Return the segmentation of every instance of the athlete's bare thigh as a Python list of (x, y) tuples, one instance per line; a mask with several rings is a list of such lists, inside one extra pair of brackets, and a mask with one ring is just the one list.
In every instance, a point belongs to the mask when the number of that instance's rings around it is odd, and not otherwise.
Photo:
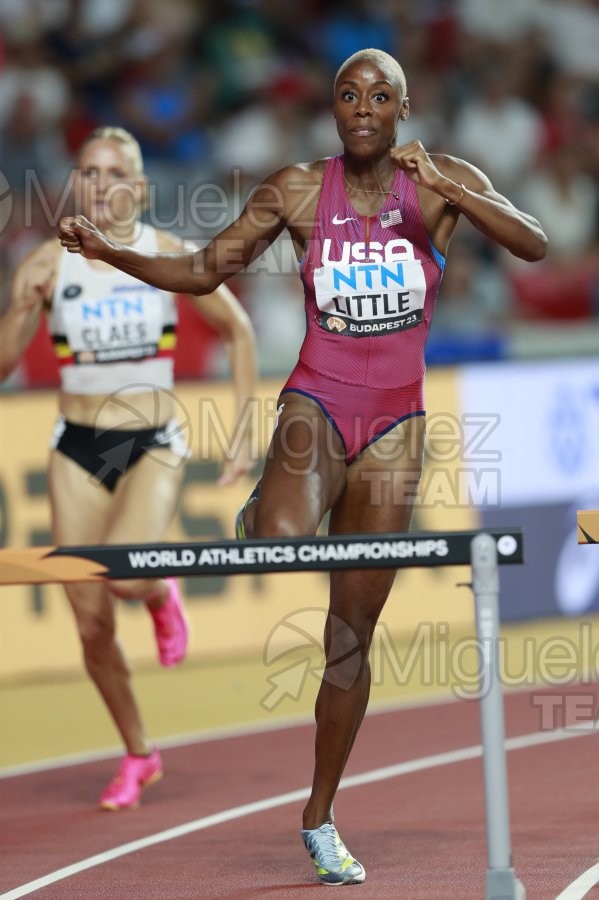
[(348, 468), (346, 486), (331, 513), (331, 533), (402, 531), (409, 528), (422, 469), (425, 433), (425, 416), (414, 416), (402, 422), (365, 449)]
[[(404, 421), (369, 447), (350, 465), (345, 490), (331, 512), (329, 533), (336, 534), (405, 532), (409, 529), (422, 468), (425, 431), (425, 417), (417, 416)], [(374, 627), (392, 586), (396, 569), (382, 568), (374, 570), (331, 570), (330, 609), (340, 620), (351, 626), (354, 634), (366, 642), (371, 638)]]
[(285, 393), (278, 420), (266, 460), (256, 512), (255, 533), (265, 535), (275, 533), (310, 534), (315, 532), (325, 512), (333, 505), (344, 489), (347, 471), (344, 448), (339, 436), (316, 402), (301, 394)]
[[(174, 512), (179, 493), (183, 472), (182, 460), (166, 448), (158, 448), (139, 459), (120, 480), (112, 493), (96, 482), (85, 469), (59, 452), (53, 451), (50, 467), (50, 490), (52, 507), (54, 539), (57, 544), (132, 544), (158, 541), (162, 539)], [(97, 595), (96, 602), (104, 605), (102, 585), (85, 585), (83, 595), (87, 598)], [(72, 603), (77, 601), (83, 586), (79, 586), (76, 591), (66, 589)], [(136, 580), (128, 582), (127, 588), (134, 592), (140, 587)]]
[(184, 471), (184, 460), (165, 448), (157, 448), (143, 455), (120, 480), (114, 493), (114, 509), (106, 536), (106, 543), (151, 542), (161, 540), (171, 520), (176, 507)]
[(113, 495), (94, 480), (88, 471), (59, 451), (53, 450), (51, 454), (49, 469), (49, 490), (52, 518), (53, 538), (56, 543), (70, 545), (100, 543), (104, 541), (114, 502)]

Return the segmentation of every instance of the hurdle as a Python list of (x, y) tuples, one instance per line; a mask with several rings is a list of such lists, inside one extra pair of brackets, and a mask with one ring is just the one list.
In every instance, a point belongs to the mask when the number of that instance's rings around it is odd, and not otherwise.
[[(476, 630), (481, 661), (480, 686), (481, 729), (487, 848), (485, 900), (525, 900), (527, 892), (512, 867), (503, 699), (499, 668), (499, 565), (523, 563), (523, 536), (520, 528), (479, 531), (421, 532), (319, 536), (308, 538), (249, 539), (244, 541), (187, 542), (128, 545), (34, 547), (21, 549), (0, 548), (0, 585), (55, 583), (176, 576), (180, 577), (312, 571), (339, 569), (402, 568), (470, 565), (472, 580), (468, 585), (474, 594)], [(598, 538), (599, 543), (599, 513), (595, 513)]]
[(577, 510), (577, 540), (578, 544), (595, 544), (599, 543), (599, 510)]

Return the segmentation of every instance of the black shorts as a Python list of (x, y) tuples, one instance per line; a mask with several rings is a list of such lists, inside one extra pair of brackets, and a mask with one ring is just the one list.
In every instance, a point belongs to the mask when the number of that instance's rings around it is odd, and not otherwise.
[(157, 428), (138, 430), (126, 430), (110, 429), (102, 431), (90, 426), (75, 424), (66, 420), (61, 416), (56, 424), (51, 442), (51, 447), (76, 463), (110, 492), (114, 491), (120, 478), (146, 453), (157, 448), (168, 449), (182, 459), (188, 456), (189, 452), (177, 421), (174, 419)]

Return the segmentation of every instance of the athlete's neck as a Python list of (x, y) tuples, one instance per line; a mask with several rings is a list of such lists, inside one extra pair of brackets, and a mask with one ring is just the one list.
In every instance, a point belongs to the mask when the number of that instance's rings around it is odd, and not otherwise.
[(139, 233), (140, 225), (139, 220), (120, 225), (117, 223), (105, 228), (101, 228), (102, 231), (109, 239), (121, 244), (130, 245), (134, 243)]
[(390, 190), (397, 170), (389, 158), (387, 154), (377, 159), (360, 160), (350, 156), (346, 153), (344, 157), (344, 174), (346, 181), (357, 190), (377, 192)]

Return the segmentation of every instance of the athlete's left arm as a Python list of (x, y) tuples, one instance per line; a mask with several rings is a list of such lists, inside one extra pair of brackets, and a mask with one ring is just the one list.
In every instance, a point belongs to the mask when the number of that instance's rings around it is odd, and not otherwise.
[[(257, 359), (255, 333), (249, 317), (231, 290), (223, 283), (212, 293), (199, 296), (185, 295), (194, 308), (207, 323), (215, 329), (223, 343), (229, 362), (235, 397), (236, 417), (231, 442), (218, 483), (222, 485), (231, 484), (252, 469), (254, 461), (252, 457), (252, 429), (257, 383)], [(183, 246), (171, 235), (162, 233), (159, 237), (159, 252), (180, 252)]]
[[(528, 261), (539, 261), (546, 255), (547, 238), (539, 222), (532, 216), (520, 210), (494, 189), (488, 177), (480, 170), (466, 161), (445, 155), (429, 155), (419, 141), (414, 141), (409, 144), (391, 149), (390, 154), (394, 162), (412, 181), (443, 199), (446, 207), (441, 210), (450, 214), (449, 221), (447, 216), (435, 217), (440, 234), (448, 240), (447, 225), (452, 231), (457, 219), (456, 213), (463, 213), (474, 226), (489, 238), (507, 249), (516, 256)], [(437, 247), (446, 241), (435, 241), (435, 234), (430, 236)]]

